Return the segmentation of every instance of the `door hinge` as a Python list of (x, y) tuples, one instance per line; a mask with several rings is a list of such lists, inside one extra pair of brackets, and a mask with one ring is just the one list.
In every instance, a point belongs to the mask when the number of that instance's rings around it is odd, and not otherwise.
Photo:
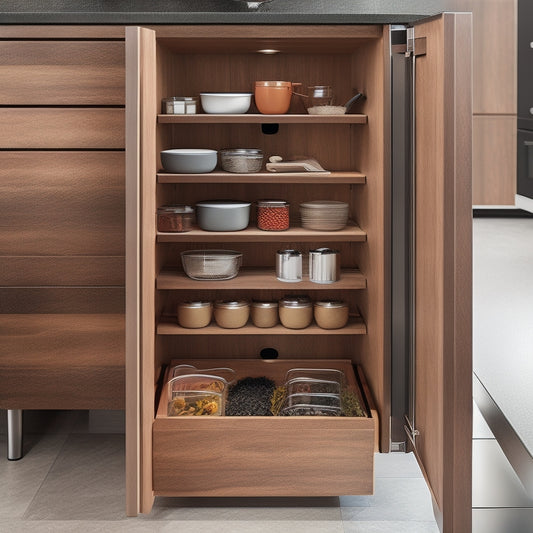
[(426, 37), (415, 38), (415, 29), (416, 28), (412, 27), (407, 29), (407, 40), (405, 54), (406, 57), (426, 55)]

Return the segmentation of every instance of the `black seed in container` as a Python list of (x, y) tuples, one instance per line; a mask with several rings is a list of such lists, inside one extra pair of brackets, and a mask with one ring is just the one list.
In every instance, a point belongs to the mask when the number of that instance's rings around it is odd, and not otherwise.
[(240, 380), (229, 389), (227, 403), (225, 412), (226, 416), (272, 416), (271, 409), (271, 398), (276, 385), (273, 381), (265, 377), (251, 378), (253, 377), (247, 377)]

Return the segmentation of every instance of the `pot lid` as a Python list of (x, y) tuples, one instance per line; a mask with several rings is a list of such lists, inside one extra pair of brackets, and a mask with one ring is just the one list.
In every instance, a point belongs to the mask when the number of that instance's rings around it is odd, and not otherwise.
[(280, 306), (294, 308), (304, 308), (311, 307), (312, 303), (308, 296), (290, 296), (289, 297), (285, 297), (279, 301)]

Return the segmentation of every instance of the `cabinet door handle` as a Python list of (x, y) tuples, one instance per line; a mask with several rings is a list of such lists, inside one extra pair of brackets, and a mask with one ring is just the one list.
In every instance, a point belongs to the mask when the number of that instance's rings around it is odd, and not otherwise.
[(533, 179), (533, 151), (532, 149), (533, 145), (533, 141), (524, 141), (524, 146), (526, 147), (527, 151), (527, 177), (531, 179)]

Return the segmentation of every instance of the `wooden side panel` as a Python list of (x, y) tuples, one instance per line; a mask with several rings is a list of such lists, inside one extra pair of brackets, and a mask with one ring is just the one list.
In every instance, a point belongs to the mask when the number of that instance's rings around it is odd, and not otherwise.
[(6, 149), (123, 149), (125, 144), (124, 137), (124, 109), (116, 108), (0, 108), (0, 146)]
[(516, 117), (503, 115), (478, 115), (473, 117), (473, 205), (505, 205), (514, 206), (516, 190), (516, 144), (517, 140)]
[(52, 314), (40, 315), (0, 314), (0, 329), (2, 336), (0, 347), (0, 408), (13, 409), (124, 409), (124, 314), (95, 315), (91, 314), (73, 315)]
[(471, 118), (470, 54), (471, 18), (469, 14), (446, 14), (415, 27), (416, 36), (427, 38), (427, 53), (416, 60), (416, 149), (416, 339), (416, 402), (415, 425), (421, 434), (416, 439), (416, 451), (423, 466), (436, 503), (441, 513), (443, 533), (469, 532), (471, 528), (471, 411), (472, 404), (471, 317)]
[(0, 101), (4, 105), (31, 105), (35, 106), (52, 105), (124, 105), (124, 43), (119, 41), (108, 42), (74, 41), (55, 42), (41, 41), (0, 41), (0, 57), (2, 57), (0, 68)]
[(37, 25), (0, 25), (0, 39), (48, 39), (52, 40), (65, 39), (124, 39), (125, 33), (125, 28), (123, 25), (119, 26), (107, 25)]

